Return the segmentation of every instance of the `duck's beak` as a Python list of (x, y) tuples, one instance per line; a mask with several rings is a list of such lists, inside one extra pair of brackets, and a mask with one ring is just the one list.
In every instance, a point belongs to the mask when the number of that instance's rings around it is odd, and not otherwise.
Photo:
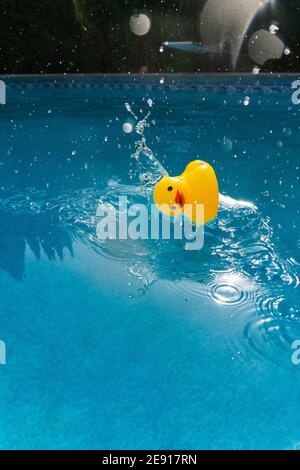
[(178, 189), (175, 197), (175, 203), (179, 205), (181, 206), (179, 207), (183, 207), (185, 203), (184, 197), (183, 193), (179, 190)]

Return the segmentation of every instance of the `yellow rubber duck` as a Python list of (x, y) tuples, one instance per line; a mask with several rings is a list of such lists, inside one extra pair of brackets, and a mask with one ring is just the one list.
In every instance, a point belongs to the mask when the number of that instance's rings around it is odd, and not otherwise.
[[(215, 218), (218, 212), (219, 202), (219, 192), (217, 178), (213, 169), (207, 162), (196, 160), (189, 163), (181, 175), (175, 177), (165, 176), (156, 184), (153, 194), (154, 202), (158, 207), (161, 212), (170, 216), (176, 216), (184, 214), (194, 223), (198, 225), (209, 222)], [(204, 213), (199, 210), (197, 205), (201, 205), (204, 209)]]

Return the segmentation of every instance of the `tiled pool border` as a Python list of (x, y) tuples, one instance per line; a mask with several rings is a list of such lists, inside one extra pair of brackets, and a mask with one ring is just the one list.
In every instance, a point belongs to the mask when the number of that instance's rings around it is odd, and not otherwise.
[(221, 92), (233, 93), (240, 92), (262, 92), (268, 94), (291, 93), (291, 85), (294, 80), (300, 79), (300, 74), (285, 74), (281, 75), (269, 74), (262, 74), (258, 76), (247, 74), (236, 75), (232, 74), (209, 74), (149, 74), (145, 75), (129, 74), (123, 74), (107, 75), (95, 74), (83, 75), (79, 74), (76, 75), (1, 75), (0, 79), (5, 81), (7, 87), (13, 89), (27, 89), (56, 88), (60, 89), (69, 88), (86, 88), (122, 89), (126, 90), (133, 89), (138, 89), (149, 91), (156, 89), (164, 89), (170, 91), (185, 91), (212, 92), (216, 93)]

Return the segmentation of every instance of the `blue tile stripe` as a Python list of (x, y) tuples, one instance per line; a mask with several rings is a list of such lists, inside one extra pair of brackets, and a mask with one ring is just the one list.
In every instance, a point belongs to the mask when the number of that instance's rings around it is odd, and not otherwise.
[[(97, 89), (101, 88), (126, 90), (135, 89), (139, 89), (147, 91), (158, 89), (163, 89), (173, 91), (187, 91), (225, 93), (247, 92), (252, 93), (257, 92), (269, 94), (290, 93), (292, 82), (300, 77), (293, 75), (263, 75), (259, 77), (248, 75), (242, 76), (214, 75), (210, 76), (204, 75), (148, 75), (128, 75), (113, 75), (61, 76), (2, 76), (0, 79), (5, 81), (8, 89), (41, 89), (45, 88), (70, 89)], [(160, 83), (162, 76), (164, 79), (164, 84)]]

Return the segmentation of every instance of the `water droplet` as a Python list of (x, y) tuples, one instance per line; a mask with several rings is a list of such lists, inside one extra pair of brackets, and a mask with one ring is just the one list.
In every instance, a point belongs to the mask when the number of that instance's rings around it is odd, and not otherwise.
[(284, 128), (283, 130), (283, 134), (289, 136), (292, 134), (292, 130), (289, 128)]
[(126, 102), (125, 105), (126, 110), (133, 116), (135, 120), (138, 120), (138, 118), (134, 112), (132, 110), (131, 105), (130, 107), (129, 103)]
[(73, 150), (71, 153), (73, 156), (76, 155), (77, 151), (76, 153), (76, 150)]
[(224, 138), (221, 143), (221, 147), (225, 152), (229, 152), (232, 151), (233, 147), (233, 142), (229, 139), (224, 137)]
[(253, 67), (252, 72), (254, 75), (258, 75), (260, 72), (260, 68), (258, 66), (254, 66), (256, 67)]
[(159, 51), (161, 53), (165, 52), (164, 51), (164, 47), (162, 46), (160, 46)]
[(164, 84), (165, 80), (164, 78), (161, 78), (159, 82), (160, 84)]
[(286, 55), (290, 55), (291, 51), (289, 47), (286, 47), (284, 50), (284, 54)]
[(250, 97), (248, 96), (246, 96), (243, 101), (243, 103), (246, 107), (247, 106), (250, 104)]
[(131, 133), (133, 130), (133, 126), (131, 122), (125, 122), (122, 127), (124, 133)]
[(129, 104), (129, 103), (126, 102), (125, 105), (126, 110), (130, 113), (132, 112), (131, 107)]
[(279, 27), (278, 24), (274, 23), (272, 23), (269, 28), (269, 30), (271, 34), (275, 34), (279, 31)]

